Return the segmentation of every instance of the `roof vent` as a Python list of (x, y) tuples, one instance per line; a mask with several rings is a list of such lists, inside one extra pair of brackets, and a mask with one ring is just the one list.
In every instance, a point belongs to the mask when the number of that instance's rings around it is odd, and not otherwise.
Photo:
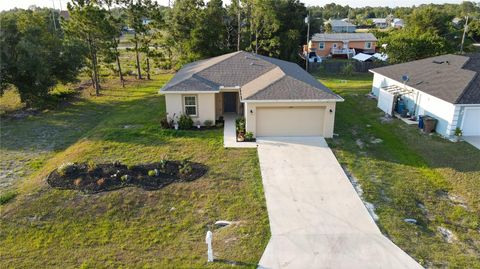
[(433, 63), (438, 64), (445, 64), (449, 65), (450, 64), (448, 60), (444, 61), (440, 61), (434, 60)]
[(250, 65), (253, 66), (261, 66), (263, 65), (251, 62)]
[(245, 57), (244, 55), (245, 59), (254, 60), (258, 60), (256, 58), (252, 57), (250, 57), (246, 55)]

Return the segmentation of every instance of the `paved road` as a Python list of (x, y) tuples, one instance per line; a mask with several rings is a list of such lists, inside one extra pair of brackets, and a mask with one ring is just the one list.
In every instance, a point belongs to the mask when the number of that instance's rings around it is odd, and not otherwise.
[(261, 259), (259, 268), (390, 268), (423, 268), (389, 240), (383, 236), (355, 191), (332, 152), (322, 137), (291, 137), (289, 138), (258, 138), (258, 151), (272, 235), (269, 243)]

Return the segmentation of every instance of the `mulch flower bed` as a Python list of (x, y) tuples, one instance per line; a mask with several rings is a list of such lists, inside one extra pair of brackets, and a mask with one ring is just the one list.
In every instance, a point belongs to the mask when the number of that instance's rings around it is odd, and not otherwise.
[(189, 181), (195, 180), (203, 176), (208, 170), (206, 166), (202, 164), (186, 161), (162, 161), (157, 163), (128, 166), (116, 162), (116, 163), (93, 165), (85, 163), (73, 163), (65, 164), (50, 173), (47, 178), (47, 182), (52, 188), (63, 189), (80, 190), (86, 193), (95, 193), (113, 190), (129, 186), (135, 186), (140, 187), (146, 190), (155, 190), (160, 189), (174, 182)]

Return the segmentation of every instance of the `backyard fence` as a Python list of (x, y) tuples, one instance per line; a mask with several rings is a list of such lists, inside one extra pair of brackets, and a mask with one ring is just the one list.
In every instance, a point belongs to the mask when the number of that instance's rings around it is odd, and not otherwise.
[(321, 63), (311, 63), (309, 67), (311, 71), (318, 71), (328, 73), (333, 73), (337, 74), (342, 73), (346, 65), (352, 65), (354, 72), (362, 73), (366, 73), (370, 69), (381, 67), (386, 65), (386, 63), (380, 62), (370, 62), (348, 61), (344, 61), (326, 60)]

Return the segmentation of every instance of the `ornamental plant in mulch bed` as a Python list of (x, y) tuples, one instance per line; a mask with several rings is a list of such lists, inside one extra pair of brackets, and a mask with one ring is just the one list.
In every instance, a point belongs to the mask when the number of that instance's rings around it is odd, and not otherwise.
[(240, 117), (235, 120), (236, 130), (236, 136), (237, 142), (254, 142), (257, 140), (253, 137), (253, 133), (251, 132), (246, 132), (246, 128), (245, 126), (246, 124), (245, 119), (244, 117)]
[(135, 186), (140, 187), (146, 190), (156, 190), (164, 187), (174, 182), (191, 181), (198, 179), (206, 173), (208, 169), (205, 165), (185, 160), (181, 161), (162, 160), (156, 163), (127, 166), (118, 162), (106, 164), (93, 165), (92, 163), (68, 163), (62, 165), (48, 175), (47, 181), (50, 186), (55, 188), (62, 189), (80, 190), (86, 193), (95, 193), (113, 190), (129, 186)]

